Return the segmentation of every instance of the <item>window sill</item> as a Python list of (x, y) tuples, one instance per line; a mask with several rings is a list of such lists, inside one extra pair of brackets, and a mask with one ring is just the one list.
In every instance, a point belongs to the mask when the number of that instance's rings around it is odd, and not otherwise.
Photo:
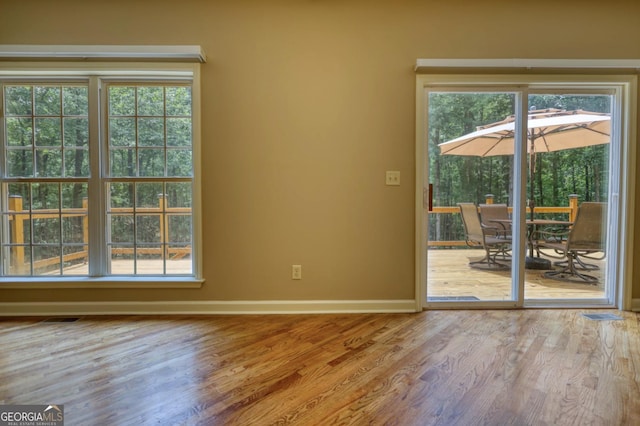
[(0, 290), (5, 289), (75, 289), (82, 288), (93, 289), (116, 288), (136, 289), (147, 288), (201, 288), (205, 280), (191, 277), (141, 277), (127, 276), (125, 277), (103, 277), (99, 278), (81, 277), (76, 278), (70, 277), (51, 279), (39, 277), (20, 278), (16, 277), (0, 279)]

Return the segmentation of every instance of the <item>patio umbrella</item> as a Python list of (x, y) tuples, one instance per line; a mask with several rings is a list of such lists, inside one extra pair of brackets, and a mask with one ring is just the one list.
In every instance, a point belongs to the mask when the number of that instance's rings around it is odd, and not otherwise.
[[(531, 185), (530, 207), (533, 216), (533, 186), (535, 166), (535, 157), (537, 153), (556, 151), (609, 143), (610, 139), (610, 114), (576, 110), (568, 111), (556, 109), (545, 109), (528, 111), (527, 130), (528, 137), (527, 150), (529, 156)], [(478, 127), (476, 131), (438, 145), (442, 155), (478, 156), (483, 157), (505, 155), (514, 155), (515, 116), (511, 115), (502, 121)]]

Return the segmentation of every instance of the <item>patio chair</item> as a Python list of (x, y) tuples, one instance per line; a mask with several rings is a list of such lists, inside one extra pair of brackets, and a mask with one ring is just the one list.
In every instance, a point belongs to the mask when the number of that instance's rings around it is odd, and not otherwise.
[(506, 251), (510, 249), (511, 239), (504, 236), (499, 236), (500, 227), (483, 225), (480, 219), (477, 207), (474, 203), (458, 203), (465, 232), (465, 238), (466, 244), (470, 247), (479, 248), (483, 248), (486, 254), (483, 259), (476, 261), (470, 261), (469, 265), (474, 268), (497, 270), (505, 270), (511, 267), (507, 264), (498, 262), (496, 258), (500, 255), (504, 255)]
[[(486, 234), (494, 237), (511, 240), (512, 234), (512, 223), (509, 214), (507, 204), (480, 204), (479, 207), (481, 224), (484, 226)], [(511, 260), (510, 246), (507, 246), (501, 254), (502, 259), (507, 260)]]
[(509, 214), (507, 204), (480, 204), (479, 206), (481, 222), (486, 228), (488, 233), (492, 231), (488, 228), (495, 228), (494, 236), (502, 237), (506, 238), (511, 236), (512, 226)]
[(574, 223), (563, 239), (561, 234), (554, 234), (555, 239), (543, 238), (536, 242), (538, 249), (551, 249), (560, 254), (566, 259), (561, 269), (545, 272), (544, 277), (576, 282), (585, 282), (597, 285), (598, 278), (581, 271), (585, 269), (598, 269), (582, 262), (581, 258), (602, 260), (605, 256), (606, 228), (606, 204), (595, 202), (583, 202), (580, 206)]

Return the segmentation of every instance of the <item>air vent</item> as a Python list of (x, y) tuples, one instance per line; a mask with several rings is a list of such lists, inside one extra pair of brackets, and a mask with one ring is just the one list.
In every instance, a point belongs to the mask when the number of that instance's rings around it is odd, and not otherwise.
[(41, 322), (48, 323), (66, 323), (75, 322), (79, 320), (81, 318), (75, 317), (56, 317), (52, 318), (49, 318)]
[(431, 296), (433, 297), (428, 297), (428, 301), (476, 301), (481, 300), (474, 296)]
[(589, 319), (594, 320), (602, 321), (607, 320), (621, 320), (624, 318), (614, 314), (605, 313), (601, 314), (583, 314), (583, 316)]

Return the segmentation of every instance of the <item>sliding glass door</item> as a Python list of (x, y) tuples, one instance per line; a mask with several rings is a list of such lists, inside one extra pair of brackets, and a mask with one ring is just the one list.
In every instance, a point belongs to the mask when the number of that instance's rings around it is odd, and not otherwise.
[[(492, 137), (492, 127), (514, 126), (516, 94), (509, 91), (480, 91), (479, 87), (464, 91), (461, 87), (448, 91), (443, 89), (428, 91), (428, 157), (429, 181), (431, 185), (432, 209), (428, 218), (428, 249), (429, 279), (427, 289), (428, 300), (434, 302), (485, 301), (514, 301), (516, 297), (513, 289), (511, 264), (513, 236), (513, 225), (509, 221), (514, 203), (513, 179), (515, 138)], [(498, 223), (500, 216), (508, 221)], [(489, 215), (489, 211), (499, 213)]]
[(613, 96), (607, 92), (599, 94), (582, 94), (578, 89), (551, 92), (531, 91), (527, 100), (529, 137), (527, 182), (528, 234), (524, 294), (525, 300), (543, 305), (559, 302), (568, 304), (608, 303), (607, 251), (606, 217), (609, 209), (611, 128)]
[(418, 154), (422, 162), (418, 164), (418, 184), (422, 189), (423, 204), (419, 205), (419, 291), (426, 307), (604, 306), (614, 306), (620, 267), (620, 212), (627, 208), (618, 195), (626, 185), (621, 126), (623, 84), (542, 80), (520, 81), (521, 77), (464, 78), (458, 79), (445, 76), (418, 77)]

